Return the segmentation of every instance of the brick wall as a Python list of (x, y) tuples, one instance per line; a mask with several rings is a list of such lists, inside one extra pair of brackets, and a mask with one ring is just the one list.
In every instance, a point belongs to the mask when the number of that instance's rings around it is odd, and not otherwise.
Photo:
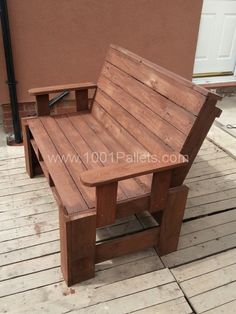
[[(51, 114), (61, 114), (75, 112), (75, 102), (72, 100), (65, 100), (67, 101), (62, 101), (54, 105), (51, 110)], [(3, 124), (5, 132), (8, 134), (12, 133), (13, 129), (12, 120), (11, 108), (10, 104), (4, 104), (2, 105), (3, 113)], [(20, 118), (30, 116), (36, 115), (36, 108), (35, 103), (31, 102), (32, 103), (29, 102), (25, 103), (19, 103), (19, 112)]]

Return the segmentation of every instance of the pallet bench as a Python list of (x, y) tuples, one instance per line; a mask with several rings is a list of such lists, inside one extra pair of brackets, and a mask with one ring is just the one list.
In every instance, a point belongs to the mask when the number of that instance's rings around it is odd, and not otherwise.
[[(69, 286), (94, 276), (95, 264), (125, 254), (151, 247), (155, 247), (160, 255), (166, 254), (176, 250), (185, 207), (188, 189), (183, 183), (186, 176), (215, 117), (219, 116), (221, 111), (215, 105), (220, 97), (122, 48), (112, 45), (109, 50), (97, 84), (91, 83), (66, 85), (31, 89), (30, 94), (36, 96), (37, 110), (37, 117), (21, 119), (24, 143), (26, 168), (30, 177), (43, 172), (46, 177), (58, 204), (60, 221), (61, 265), (63, 276)], [(113, 224), (117, 218), (125, 217), (147, 210), (155, 218), (159, 225), (148, 229), (102, 242), (96, 243), (96, 228)], [(72, 114), (50, 116), (49, 101), (49, 94), (65, 90), (75, 91), (75, 97), (77, 112)], [(94, 96), (91, 102), (88, 97), (90, 89), (94, 91)]]

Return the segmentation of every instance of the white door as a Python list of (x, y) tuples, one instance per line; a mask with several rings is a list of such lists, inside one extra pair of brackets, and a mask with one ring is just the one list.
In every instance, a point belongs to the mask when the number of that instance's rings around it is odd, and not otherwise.
[(236, 62), (236, 0), (204, 0), (200, 25), (197, 48), (194, 69), (194, 74), (207, 73), (217, 73), (230, 72), (234, 74)]

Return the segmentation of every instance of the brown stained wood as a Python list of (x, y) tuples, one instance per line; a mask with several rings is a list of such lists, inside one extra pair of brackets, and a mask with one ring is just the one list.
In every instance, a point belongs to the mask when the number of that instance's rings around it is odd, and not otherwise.
[(116, 208), (116, 218), (121, 218), (130, 216), (144, 211), (148, 211), (150, 208), (150, 193), (148, 193), (144, 195), (139, 197), (136, 197), (132, 199), (125, 201), (118, 202)]
[(161, 140), (175, 150), (180, 150), (185, 142), (186, 135), (181, 132), (173, 126), (164, 120), (138, 100), (127, 94), (122, 89), (115, 85), (105, 78), (100, 77), (99, 82), (99, 88), (106, 94), (113, 99), (116, 104), (113, 109), (115, 110), (118, 104), (124, 109), (132, 114), (132, 116), (136, 119), (150, 131), (157, 136)]
[(184, 213), (188, 193), (188, 189), (184, 184), (183, 186), (179, 186), (175, 188), (170, 189), (168, 193), (168, 199), (166, 207), (163, 212), (161, 220), (160, 233), (159, 242), (157, 246), (158, 254), (163, 255), (169, 254), (177, 249), (178, 242)]
[(32, 135), (31, 135), (28, 123), (31, 119), (35, 119), (35, 117), (26, 117), (21, 119), (22, 132), (24, 148), (26, 170), (30, 178), (32, 178), (36, 175), (42, 174), (42, 170), (39, 164), (37, 156), (38, 151), (35, 151), (33, 146), (32, 145)]
[(208, 132), (216, 117), (220, 115), (221, 110), (215, 107), (216, 101), (213, 99), (207, 99), (207, 100), (201, 111), (201, 113), (196, 121), (192, 131), (189, 135), (181, 152), (189, 161), (188, 165), (179, 171), (178, 169), (174, 170), (172, 179), (171, 186), (181, 185), (186, 177), (189, 170)]
[[(133, 153), (139, 153), (131, 150), (127, 151), (125, 147), (120, 143), (110, 134), (107, 131), (92, 115), (88, 114), (89, 115), (82, 115), (81, 117), (87, 125), (94, 133), (94, 137), (101, 139), (106, 146), (112, 154), (115, 162), (116, 158), (119, 163), (125, 162), (125, 157)], [(149, 181), (145, 178), (140, 178), (140, 182), (138, 182), (134, 179), (130, 179), (126, 182), (123, 182), (123, 187), (124, 185), (126, 195), (129, 197), (134, 197), (139, 195), (145, 192), (149, 191), (149, 185), (148, 187)], [(143, 150), (142, 154), (148, 154), (148, 151)]]
[(97, 223), (97, 227), (101, 227), (107, 225), (113, 224), (115, 222), (116, 214), (117, 192), (118, 183), (116, 181), (115, 183), (111, 183), (107, 185), (100, 186), (96, 188), (96, 201)]
[[(60, 128), (62, 129), (76, 152), (80, 157), (81, 160), (83, 164), (86, 169), (94, 169), (98, 167), (103, 167), (102, 163), (98, 160), (92, 158), (92, 151), (90, 147), (80, 134), (74, 125), (72, 124), (70, 119), (65, 115), (63, 116), (55, 116), (55, 119)], [(81, 115), (77, 115), (78, 120), (77, 123), (80, 123), (80, 119)]]
[(81, 90), (85, 89), (96, 88), (96, 84), (92, 82), (87, 82), (85, 83), (69, 84), (63, 85), (51, 86), (47, 87), (33, 88), (29, 90), (29, 94), (33, 96), (42, 95), (61, 92), (67, 90), (67, 91), (74, 90)]
[(44, 175), (47, 179), (49, 186), (52, 187), (54, 186), (54, 184), (50, 174), (49, 173), (44, 161), (43, 160), (41, 153), (38, 148), (36, 143), (34, 139), (31, 139), (30, 142), (33, 149), (36, 157), (37, 157), (38, 161), (38, 167), (35, 169), (34, 167), (34, 173), (38, 175), (43, 173)]
[(57, 156), (62, 158), (62, 162), (64, 163), (67, 170), (72, 179), (75, 183), (82, 199), (85, 201), (89, 208), (93, 208), (94, 206), (95, 190), (87, 188), (82, 184), (80, 180), (80, 176), (86, 169), (83, 164), (80, 158), (67, 138), (63, 131), (59, 126), (54, 118), (50, 117), (42, 117), (41, 121), (47, 131), (49, 136), (53, 142), (57, 151)]
[[(125, 161), (123, 156), (133, 156), (131, 157), (140, 156), (146, 156), (151, 154), (141, 146), (140, 147), (138, 143), (133, 137), (129, 137), (127, 133), (126, 133), (124, 138), (124, 129), (122, 135), (125, 140), (120, 140), (118, 133), (120, 129), (117, 130), (114, 126), (115, 122), (111, 124), (112, 130), (112, 134), (109, 128), (110, 127), (106, 128), (107, 124), (106, 123), (106, 117), (103, 118), (103, 124), (101, 125), (98, 120), (96, 120), (94, 116), (90, 114), (87, 115), (83, 115), (83, 118), (90, 127), (103, 141), (112, 153), (116, 156), (120, 156), (120, 153), (122, 158), (119, 158), (118, 162), (123, 162)], [(141, 177), (130, 179), (125, 183), (126, 192), (127, 196), (132, 197), (139, 196), (139, 195), (150, 191), (150, 179), (149, 174)]]
[(45, 158), (44, 157), (44, 161), (49, 172), (56, 186), (57, 191), (61, 199), (66, 210), (70, 213), (81, 211), (88, 208), (76, 186), (67, 169), (63, 163), (59, 161), (55, 162), (51, 162), (49, 157), (53, 155), (57, 157), (58, 153), (53, 143), (40, 120), (38, 119), (33, 119), (29, 121), (29, 127), (32, 134), (36, 142), (39, 149)]
[(111, 117), (99, 104), (95, 103), (92, 109), (92, 113), (91, 116), (95, 118), (100, 124), (102, 120), (102, 124), (107, 131), (108, 132), (113, 135), (116, 140), (124, 146), (127, 151), (138, 152), (136, 153), (142, 154), (148, 152), (148, 150), (141, 145), (138, 140), (134, 137), (124, 128), (114, 119), (116, 118)]
[[(77, 129), (71, 122), (67, 116), (62, 116), (58, 117), (54, 117), (60, 127), (63, 131), (65, 135), (69, 135), (67, 137), (73, 147), (80, 158), (86, 169), (95, 169), (99, 167), (103, 167), (103, 164), (97, 158), (93, 158), (93, 152), (91, 148), (83, 138), (80, 134)], [(81, 119), (83, 119), (83, 123), (86, 122), (86, 126), (91, 125), (91, 127), (94, 132), (96, 131), (96, 134), (90, 135), (95, 138), (99, 137), (103, 139), (104, 144), (109, 145), (109, 152), (116, 154), (118, 146), (118, 151), (123, 151), (123, 149), (118, 143), (110, 134), (102, 132), (103, 128), (98, 122), (98, 121), (94, 119), (92, 115), (87, 114), (73, 116), (77, 119), (74, 125), (81, 125)], [(148, 185), (150, 180), (147, 180), (147, 178), (142, 178), (140, 185), (134, 182), (133, 183), (134, 179), (130, 179), (129, 182), (125, 183), (125, 192), (128, 197), (133, 197), (139, 195), (143, 193), (143, 191), (150, 190)], [(120, 196), (120, 188), (118, 188), (118, 199), (123, 199), (125, 198), (124, 194)], [(142, 185), (142, 187), (139, 186)]]
[[(96, 84), (90, 83), (55, 86), (30, 90), (31, 94), (36, 95), (39, 118), (23, 120), (23, 131), (27, 171), (32, 176), (42, 170), (47, 178), (59, 207), (61, 248), (61, 262), (63, 275), (68, 285), (94, 277), (94, 265), (99, 262), (150, 247), (154, 246), (162, 256), (176, 250), (186, 202), (188, 188), (182, 184), (205, 137), (215, 118), (222, 112), (214, 106), (220, 97), (122, 48), (113, 46), (109, 50), (91, 106), (88, 102), (88, 89), (96, 89)], [(122, 218), (148, 210), (159, 223), (158, 227), (138, 232), (104, 242), (95, 243), (96, 227), (106, 226), (114, 223), (116, 218)], [(60, 92), (64, 90), (75, 90), (78, 113), (51, 117), (42, 117), (50, 115), (48, 94)], [(114, 154), (120, 153), (136, 155), (137, 159), (131, 161), (114, 159)], [(97, 160), (93, 159), (93, 153), (98, 154)], [(189, 163), (182, 156), (187, 155)], [(57, 160), (49, 160), (53, 155)], [(143, 160), (144, 156), (149, 156), (148, 160)], [(100, 159), (105, 154), (106, 159)]]
[[(93, 114), (90, 116), (91, 124), (94, 124), (95, 119), (99, 124), (102, 120), (102, 125), (106, 130), (110, 134), (114, 137), (116, 141), (124, 147), (124, 151), (128, 154), (139, 156), (145, 156), (150, 155), (150, 152), (146, 149), (137, 141), (135, 137), (134, 137), (114, 119), (99, 105), (95, 104), (93, 108)], [(146, 176), (141, 178), (141, 181), (139, 177), (135, 179), (142, 185), (144, 190), (148, 189), (149, 192), (150, 190), (151, 179)], [(155, 154), (158, 158), (161, 158), (161, 154), (158, 150)]]
[[(100, 160), (100, 161), (103, 166), (112, 165), (114, 162), (114, 160), (110, 154), (111, 152), (108, 148), (99, 137), (96, 136), (96, 135), (91, 128), (87, 125), (83, 119), (80, 119), (80, 115), (78, 121), (78, 116), (74, 115), (71, 116), (69, 116), (69, 119), (73, 125), (77, 130), (90, 147), (93, 154), (92, 159), (95, 158), (95, 160)], [(127, 198), (126, 189), (129, 194), (129, 187), (126, 183), (122, 182), (119, 187), (118, 192), (118, 200), (126, 199)]]
[(155, 227), (147, 230), (137, 232), (137, 233), (120, 237), (113, 240), (109, 240), (98, 244), (96, 246), (95, 262), (97, 263), (130, 253), (133, 253), (154, 246), (158, 243), (159, 233), (159, 227)]
[(171, 180), (172, 171), (167, 171), (159, 173), (154, 173), (153, 175), (151, 191), (150, 203), (150, 207), (149, 211), (151, 212), (155, 212), (159, 210), (163, 210), (166, 206), (168, 197), (168, 191), (170, 186)]
[(30, 143), (33, 148), (36, 155), (39, 161), (39, 151), (36, 143), (34, 139), (30, 139)]
[(129, 52), (122, 49), (122, 52), (111, 48), (108, 52), (106, 60), (117, 67), (138, 80), (172, 101), (196, 115), (199, 113), (202, 106), (205, 100), (205, 96), (192, 89), (188, 88), (184, 85), (179, 83), (175, 80), (162, 73), (155, 68), (145, 63), (143, 58), (136, 56), (134, 59), (134, 54), (129, 54)]
[(69, 287), (74, 284), (94, 277), (95, 267), (95, 251), (96, 229), (96, 212), (93, 210), (91, 210), (84, 215), (78, 216), (76, 220), (69, 220), (67, 216), (66, 216), (62, 207), (59, 207), (60, 238), (61, 252), (61, 266), (63, 275), (66, 282)]
[(77, 90), (75, 91), (76, 107), (77, 111), (89, 110), (88, 109), (88, 89), (80, 89), (82, 90)]
[(36, 96), (36, 111), (38, 116), (46, 116), (50, 115), (49, 98), (50, 97), (46, 94), (42, 95), (40, 95)]
[(90, 170), (86, 171), (81, 174), (81, 180), (85, 185), (90, 186), (97, 186), (106, 184), (111, 182), (115, 182), (146, 174), (150, 173), (166, 171), (174, 168), (181, 167), (187, 164), (186, 159), (181, 155), (177, 153), (172, 153), (171, 155), (172, 157), (165, 160), (161, 160), (157, 162), (138, 162), (117, 164), (109, 166), (95, 170)]
[(32, 147), (30, 141), (30, 137), (29, 128), (27, 120), (27, 118), (23, 118), (21, 119), (22, 133), (24, 148), (25, 162), (26, 170), (28, 174), (30, 177), (31, 179), (34, 175), (33, 166), (33, 162), (32, 157), (33, 159), (32, 153), (33, 155)]
[[(95, 101), (93, 107), (93, 112), (97, 105), (101, 106), (107, 113), (111, 114), (112, 111), (113, 113), (112, 115), (115, 120), (133, 136), (140, 144), (144, 146), (145, 149), (152, 153), (159, 154), (163, 154), (167, 151), (173, 150), (168, 146), (160, 139), (141, 124), (138, 120), (134, 119), (132, 115), (121, 107), (116, 105), (112, 99), (105, 95), (102, 91), (98, 90), (97, 92)], [(115, 106), (115, 111), (114, 109)]]
[(47, 179), (49, 186), (53, 186), (51, 185), (50, 176), (48, 170), (44, 162), (43, 161), (39, 161), (40, 166), (44, 175)]
[(160, 94), (156, 92), (119, 69), (106, 61), (103, 67), (102, 72), (98, 82), (98, 86), (102, 89), (101, 85), (105, 79), (110, 81), (118, 87), (122, 88), (122, 94), (126, 93), (144, 104), (148, 108), (157, 114), (157, 118), (159, 117), (163, 119), (171, 125), (185, 134), (188, 134), (196, 118), (196, 116), (191, 113), (183, 108), (179, 106)]
[[(116, 121), (107, 114), (104, 111), (100, 106), (99, 111), (101, 110), (101, 114), (104, 113), (101, 117), (98, 113), (98, 118), (91, 114), (85, 115), (84, 114), (82, 118), (90, 127), (104, 142), (108, 147), (110, 149), (116, 153), (118, 152), (133, 153), (133, 152), (147, 154), (149, 153), (145, 148), (136, 141), (134, 137), (130, 136), (124, 129), (122, 129), (120, 125), (116, 124)], [(104, 123), (99, 122), (101, 118)], [(126, 142), (128, 137), (129, 141), (127, 144)], [(126, 141), (123, 140), (126, 139)]]
[[(132, 58), (137, 62), (140, 62), (140, 59), (142, 59), (142, 62), (151, 68), (155, 69), (160, 73), (161, 73), (171, 80), (174, 80), (180, 84), (196, 91), (205, 96), (206, 96), (210, 93), (207, 90), (200, 85), (195, 84), (189, 80), (185, 79), (185, 78), (158, 65), (151, 62), (150, 61), (140, 57), (124, 48), (118, 46), (113, 44), (111, 44), (109, 48), (114, 49)], [(212, 96), (221, 98), (218, 94), (212, 93)]]

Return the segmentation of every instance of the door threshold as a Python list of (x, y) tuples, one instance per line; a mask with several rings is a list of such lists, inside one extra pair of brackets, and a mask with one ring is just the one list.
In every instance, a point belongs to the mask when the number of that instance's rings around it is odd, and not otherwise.
[(193, 83), (200, 85), (206, 88), (211, 88), (230, 87), (235, 87), (236, 85), (236, 76), (234, 75), (230, 75), (232, 76), (221, 76), (209, 77), (193, 78)]

